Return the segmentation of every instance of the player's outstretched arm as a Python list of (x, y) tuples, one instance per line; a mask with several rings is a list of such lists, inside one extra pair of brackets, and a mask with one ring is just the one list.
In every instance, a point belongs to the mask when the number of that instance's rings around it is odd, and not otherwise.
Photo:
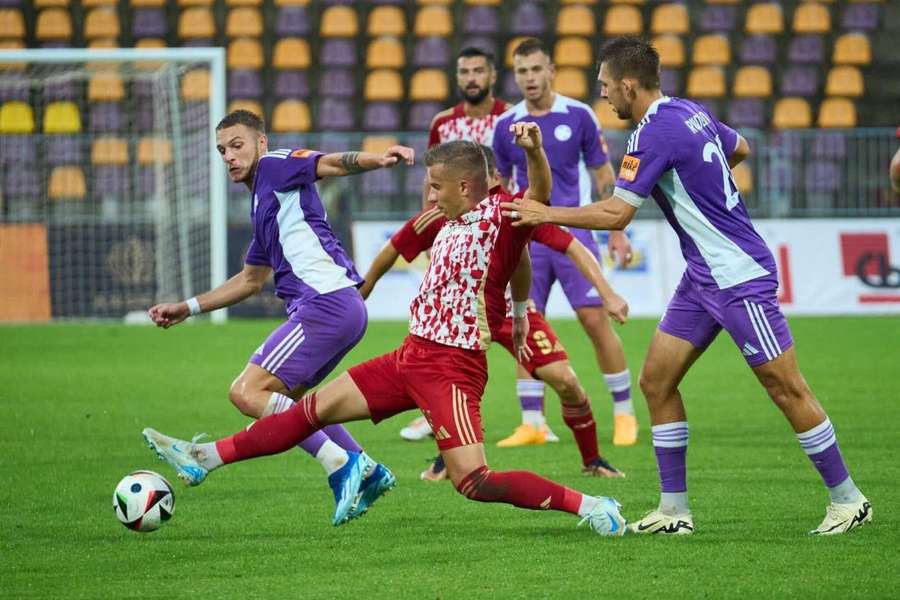
[(525, 152), (527, 162), (528, 188), (522, 197), (545, 205), (549, 204), (552, 188), (552, 176), (550, 166), (542, 145), (542, 134), (540, 128), (536, 123), (523, 121), (510, 125), (510, 130), (513, 134), (515, 144), (521, 147)]
[(728, 165), (732, 168), (744, 161), (751, 153), (749, 144), (746, 139), (739, 135), (738, 138), (738, 143), (736, 148), (732, 154), (728, 158)]
[(381, 168), (390, 168), (402, 162), (409, 166), (413, 165), (415, 152), (411, 147), (399, 146), (392, 146), (383, 154), (355, 151), (327, 154), (321, 157), (317, 162), (316, 173), (319, 178), (350, 175)]
[(529, 332), (529, 322), (527, 316), (527, 303), (531, 285), (531, 263), (530, 256), (527, 246), (523, 249), (519, 263), (510, 280), (510, 287), (513, 303), (513, 344), (516, 355), (520, 362), (526, 362), (533, 354), (527, 344), (527, 336)]
[(271, 267), (245, 264), (242, 271), (229, 279), (223, 284), (212, 290), (183, 302), (158, 304), (149, 309), (148, 314), (156, 325), (163, 328), (167, 328), (184, 321), (187, 317), (235, 304), (259, 292), (262, 288), (271, 271)]
[(618, 295), (603, 275), (600, 265), (594, 255), (577, 239), (573, 239), (566, 250), (566, 254), (575, 264), (581, 274), (592, 283), (600, 295), (609, 314), (620, 324), (624, 324), (627, 320), (629, 307), (625, 299)]
[(521, 201), (501, 203), (504, 216), (508, 216), (514, 221), (513, 226), (536, 226), (547, 223), (586, 229), (605, 230), (622, 230), (630, 223), (637, 209), (617, 196), (582, 207), (572, 208), (551, 207), (526, 199)]
[(362, 295), (363, 299), (367, 299), (373, 290), (375, 285), (380, 279), (395, 263), (400, 255), (389, 239), (373, 261), (364, 277), (365, 281), (359, 289), (359, 293)]

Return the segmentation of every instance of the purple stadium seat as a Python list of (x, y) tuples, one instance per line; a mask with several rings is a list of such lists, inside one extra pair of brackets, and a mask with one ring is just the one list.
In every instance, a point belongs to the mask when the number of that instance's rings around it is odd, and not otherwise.
[(274, 149), (283, 148), (295, 149), (308, 147), (304, 143), (304, 138), (301, 134), (294, 132), (290, 133), (286, 133), (272, 134), (268, 136), (270, 142), (269, 147)]
[(440, 37), (426, 37), (418, 40), (415, 45), (413, 53), (412, 65), (418, 67), (430, 67), (445, 68), (450, 61), (450, 48), (447, 39)]
[(111, 196), (124, 196), (128, 191), (129, 185), (126, 167), (109, 165), (99, 165), (92, 168), (92, 192), (95, 197)]
[(825, 159), (840, 162), (846, 159), (847, 153), (847, 140), (843, 133), (837, 132), (816, 135), (811, 144), (811, 156), (816, 159)]
[[(416, 197), (421, 197), (423, 183), (426, 173), (426, 168), (419, 163), (415, 167), (404, 169), (406, 175), (404, 188), (404, 192), (407, 196)], [(417, 163), (419, 162), (417, 158)]]
[(356, 45), (352, 40), (342, 39), (326, 39), (322, 45), (319, 57), (322, 65), (327, 66), (355, 66), (357, 60), (356, 55)]
[(354, 79), (353, 71), (344, 69), (333, 69), (331, 70), (326, 70), (322, 73), (318, 83), (318, 91), (319, 95), (327, 97), (350, 98), (356, 95), (356, 83)]
[(728, 111), (727, 122), (730, 126), (735, 127), (762, 128), (765, 123), (765, 116), (764, 103), (761, 99), (755, 98), (742, 98), (732, 100), (729, 105)]
[(182, 120), (183, 124), (193, 126), (198, 123), (203, 123), (208, 122), (209, 116), (209, 104), (204, 101), (193, 101), (183, 103)]
[(843, 29), (854, 31), (873, 31), (878, 29), (879, 13), (879, 5), (875, 3), (851, 3), (846, 6), (841, 23)]
[(363, 174), (361, 184), (362, 189), (365, 194), (371, 194), (386, 195), (397, 194), (399, 191), (397, 181), (395, 174), (399, 170), (389, 169), (379, 169), (374, 171)]
[(819, 76), (817, 68), (808, 66), (791, 65), (783, 72), (781, 80), (780, 91), (781, 95), (786, 96), (797, 96), (808, 97), (816, 95), (819, 87)]
[(0, 163), (6, 167), (20, 168), (20, 165), (34, 165), (37, 161), (37, 153), (35, 145), (35, 136), (29, 135), (0, 135)]
[(784, 158), (786, 162), (799, 161), (803, 155), (803, 148), (802, 139), (793, 132), (789, 131), (774, 131), (769, 135), (768, 146), (770, 151), (775, 156), (779, 156)]
[(283, 98), (305, 98), (309, 95), (310, 89), (308, 75), (307, 71), (281, 71), (276, 73), (275, 88), (275, 96), (280, 99)]
[[(663, 92), (668, 95), (677, 95), (681, 93), (681, 74), (680, 70), (676, 69), (660, 68), (660, 85)], [(599, 97), (599, 84), (598, 82), (596, 96)]]
[(121, 108), (119, 103), (109, 102), (98, 102), (90, 105), (89, 110), (89, 121), (90, 131), (99, 133), (118, 132), (123, 129), (123, 117)]
[(720, 100), (709, 98), (705, 98), (697, 101), (698, 103), (705, 107), (710, 114), (718, 120), (722, 120), (723, 113), (722, 106), (722, 101)]
[(44, 92), (43, 96), (45, 101), (76, 101), (80, 99), (81, 91), (76, 81), (68, 79), (45, 80)]
[(832, 162), (815, 160), (808, 163), (805, 172), (805, 185), (807, 192), (835, 192), (840, 189), (842, 182), (842, 174), (839, 166)]
[(407, 121), (407, 128), (414, 130), (428, 130), (434, 116), (445, 108), (442, 104), (435, 102), (417, 102), (412, 104), (409, 113)]
[(494, 55), (495, 59), (498, 55), (498, 50), (499, 48), (498, 41), (494, 38), (483, 36), (472, 36), (464, 39), (462, 43), (459, 47), (460, 49), (470, 47), (478, 48)]
[(498, 32), (499, 26), (497, 12), (495, 8), (487, 6), (474, 6), (467, 10), (464, 17), (463, 28), (463, 32), (467, 34), (494, 34)]
[(30, 198), (41, 196), (43, 191), (41, 180), (36, 171), (28, 169), (12, 169), (5, 172), (1, 175), (4, 181), (4, 192), (7, 200), (25, 197)]
[(73, 136), (50, 135), (45, 138), (46, 142), (44, 153), (47, 162), (50, 166), (65, 165), (76, 165), (81, 164), (83, 157), (82, 145), (79, 137)]
[(539, 35), (543, 33), (547, 30), (546, 16), (541, 5), (531, 2), (522, 2), (517, 5), (511, 17), (510, 32), (515, 35)]
[(167, 27), (166, 18), (163, 10), (156, 8), (135, 9), (132, 24), (132, 34), (134, 38), (155, 37), (161, 38), (166, 36), (167, 32)]
[(276, 37), (302, 36), (307, 35), (310, 30), (310, 25), (305, 6), (289, 6), (279, 10), (276, 19)]
[(210, 47), (216, 45), (212, 39), (205, 38), (203, 39), (195, 39), (183, 40), (180, 45), (187, 48), (196, 47)]
[(515, 78), (514, 74), (511, 70), (507, 70), (503, 76), (501, 90), (501, 97), (507, 100), (507, 101), (516, 102), (522, 99), (522, 94), (515, 82)]
[(404, 0), (372, 0), (372, 4), (377, 5), (402, 5), (407, 2)]
[(354, 116), (357, 112), (349, 100), (335, 99), (328, 99), (330, 100), (320, 102), (317, 117), (317, 129), (326, 130), (346, 131), (355, 128), (355, 123)]
[(135, 103), (131, 114), (132, 126), (138, 133), (148, 133), (154, 130), (155, 127), (152, 100), (138, 97)]
[(27, 102), (29, 98), (29, 88), (27, 80), (23, 78), (12, 76), (5, 76), (0, 79), (0, 102), (11, 101), (20, 101)]
[(768, 35), (755, 35), (744, 38), (741, 45), (740, 56), (740, 61), (745, 64), (750, 64), (767, 65), (774, 64), (776, 60), (776, 46), (774, 38)]
[(402, 141), (403, 144), (414, 149), (417, 157), (421, 157), (428, 148), (428, 135), (424, 133), (410, 133)]
[(0, 7), (16, 7), (20, 6), (21, 2), (21, 0), (0, 0)]
[(791, 39), (788, 50), (788, 60), (795, 63), (812, 64), (822, 63), (825, 58), (825, 50), (823, 37), (818, 35), (801, 35)]
[(366, 105), (364, 110), (363, 121), (363, 129), (370, 131), (394, 131), (402, 128), (399, 107), (397, 103), (383, 102), (374, 102)]
[(735, 6), (715, 5), (709, 5), (704, 7), (701, 17), (700, 26), (700, 30), (704, 32), (728, 32), (735, 30), (736, 16)]
[(262, 80), (258, 71), (242, 70), (233, 70), (229, 72), (228, 81), (228, 98), (240, 98), (257, 99), (261, 97), (262, 93)]
[(68, 41), (62, 40), (43, 41), (40, 45), (41, 48), (52, 49), (64, 49), (71, 48), (72, 44)]

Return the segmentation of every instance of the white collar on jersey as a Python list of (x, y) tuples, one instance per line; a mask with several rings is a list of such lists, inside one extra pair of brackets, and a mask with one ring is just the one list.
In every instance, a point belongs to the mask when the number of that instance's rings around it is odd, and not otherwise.
[[(555, 93), (554, 101), (549, 112), (552, 113), (567, 113), (572, 100), (558, 93)], [(525, 100), (523, 100), (514, 106), (512, 110), (514, 110), (514, 119), (518, 120), (527, 116), (528, 112)]]
[(672, 99), (668, 96), (662, 96), (656, 100), (648, 107), (645, 117), (654, 114), (658, 111), (659, 106), (664, 103), (668, 102)]

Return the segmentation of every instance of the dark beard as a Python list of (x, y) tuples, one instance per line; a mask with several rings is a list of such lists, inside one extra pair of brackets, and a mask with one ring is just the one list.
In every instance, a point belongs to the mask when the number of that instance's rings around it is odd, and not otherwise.
[(461, 87), (461, 92), (463, 96), (466, 101), (472, 104), (478, 104), (488, 96), (490, 92), (489, 86), (484, 88), (479, 88), (477, 92), (473, 93), (472, 91), (462, 88)]

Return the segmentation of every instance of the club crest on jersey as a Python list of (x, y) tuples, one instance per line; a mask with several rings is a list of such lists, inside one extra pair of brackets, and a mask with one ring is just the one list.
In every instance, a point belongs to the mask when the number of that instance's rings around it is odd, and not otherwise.
[(623, 158), (619, 174), (619, 178), (631, 182), (635, 181), (638, 171), (640, 163), (640, 159), (626, 154)]
[(564, 142), (570, 139), (572, 135), (572, 130), (568, 125), (562, 124), (557, 126), (554, 130), (554, 135), (557, 140), (561, 142)]
[(305, 158), (311, 155), (313, 152), (312, 150), (302, 149), (297, 149), (292, 152), (289, 156), (296, 158)]

